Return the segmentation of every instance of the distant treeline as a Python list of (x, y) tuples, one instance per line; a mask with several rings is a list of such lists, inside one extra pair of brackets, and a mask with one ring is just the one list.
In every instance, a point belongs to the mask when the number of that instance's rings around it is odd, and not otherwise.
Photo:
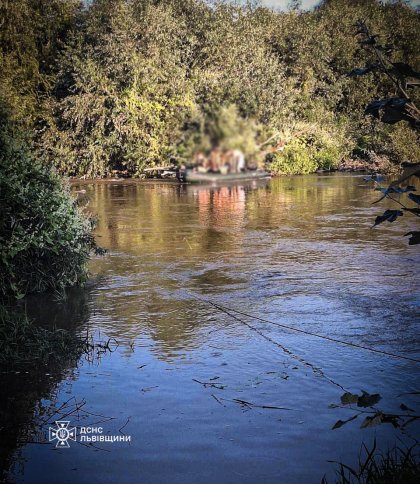
[(384, 44), (392, 44), (392, 61), (408, 63), (416, 70), (420, 71), (420, 14), (403, 2), (384, 3), (374, 0), (326, 0), (312, 12), (300, 11), (298, 5), (286, 12), (275, 12), (254, 4), (239, 6), (228, 2), (192, 0), (95, 0), (88, 2), (73, 0), (0, 0), (0, 93), (10, 112), (13, 123), (24, 133), (39, 159), (66, 175), (106, 176), (117, 170), (139, 176), (144, 168), (169, 162), (186, 163), (198, 150), (205, 151), (217, 144), (223, 148), (241, 148), (251, 161), (270, 160), (272, 169), (280, 173), (306, 173), (321, 168), (331, 168), (347, 157), (377, 157), (395, 163), (420, 157), (416, 134), (405, 122), (389, 126), (364, 115), (364, 108), (373, 98), (393, 95), (395, 88), (391, 81), (375, 73), (355, 79), (346, 75), (354, 69), (374, 62), (372, 55), (355, 36), (357, 20), (363, 19)]

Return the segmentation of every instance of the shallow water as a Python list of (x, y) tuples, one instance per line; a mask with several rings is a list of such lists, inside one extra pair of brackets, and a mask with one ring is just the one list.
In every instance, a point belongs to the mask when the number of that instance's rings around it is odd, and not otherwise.
[[(305, 483), (320, 482), (324, 473), (332, 479), (334, 467), (329, 460), (355, 464), (361, 442), (371, 445), (375, 437), (382, 449), (400, 439), (410, 445), (420, 429), (414, 422), (403, 431), (388, 424), (360, 430), (365, 413), (337, 430), (331, 429), (335, 422), (356, 415), (356, 409), (328, 407), (339, 402), (344, 391), (378, 393), (383, 397), (375, 408), (401, 414), (400, 403), (419, 411), (418, 395), (398, 395), (419, 391), (419, 364), (317, 338), (252, 318), (257, 318), (400, 355), (420, 359), (418, 334), (419, 290), (415, 275), (420, 252), (401, 236), (415, 225), (408, 216), (371, 230), (372, 220), (387, 206), (370, 204), (379, 196), (360, 177), (336, 174), (275, 179), (254, 185), (216, 187), (180, 186), (166, 183), (75, 183), (74, 190), (86, 189), (91, 211), (98, 215), (97, 242), (109, 252), (91, 261), (92, 277), (85, 291), (72, 291), (65, 303), (39, 302), (31, 310), (43, 324), (56, 324), (94, 335), (96, 342), (110, 339), (113, 351), (92, 362), (81, 359), (77, 365), (40, 372), (33, 368), (14, 376), (5, 391), (18, 403), (25, 400), (17, 428), (12, 474), (18, 482), (136, 482)], [(103, 435), (131, 435), (131, 442), (105, 442), (89, 446), (70, 441), (70, 448), (56, 449), (53, 442), (34, 443), (29, 430), (38, 420), (38, 430), (48, 432), (48, 425), (39, 423), (45, 413), (63, 421), (64, 411), (54, 412), (69, 399), (68, 406), (85, 401), (78, 413), (70, 409), (70, 426), (103, 426)]]

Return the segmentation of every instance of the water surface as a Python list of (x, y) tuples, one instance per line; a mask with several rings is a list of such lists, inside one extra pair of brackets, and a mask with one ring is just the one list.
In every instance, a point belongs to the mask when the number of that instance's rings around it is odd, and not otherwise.
[(77, 365), (44, 375), (31, 368), (26, 375), (14, 375), (15, 387), (8, 390), (16, 401), (33, 398), (26, 417), (16, 425), (26, 429), (49, 408), (51, 414), (65, 402), (85, 402), (80, 412), (69, 415), (72, 426), (102, 425), (106, 435), (131, 435), (131, 443), (105, 443), (97, 448), (72, 441), (70, 449), (56, 449), (52, 443), (25, 443), (26, 430), (20, 432), (13, 470), (17, 482), (68, 482), (215, 483), (319, 483), (324, 474), (332, 477), (330, 459), (355, 464), (361, 442), (372, 443), (375, 436), (384, 449), (398, 438), (410, 444), (419, 429), (412, 424), (403, 432), (389, 424), (361, 430), (364, 415), (338, 429), (330, 430), (338, 419), (345, 420), (358, 412), (350, 409), (329, 408), (345, 391), (379, 393), (382, 398), (375, 408), (401, 414), (400, 403), (419, 411), (418, 395), (398, 395), (419, 391), (418, 364), (294, 332), (254, 317), (411, 358), (420, 358), (418, 339), (419, 294), (416, 279), (419, 248), (409, 246), (402, 235), (415, 225), (410, 217), (370, 230), (375, 216), (382, 213), (386, 205), (371, 205), (378, 196), (359, 176), (335, 175), (277, 178), (265, 184), (213, 187), (128, 182), (75, 184), (74, 190), (86, 190), (90, 210), (99, 217), (97, 240), (109, 253), (93, 259), (90, 266), (92, 277), (86, 290), (72, 292), (66, 301), (32, 309), (45, 324), (70, 325), (80, 332), (89, 331), (98, 342), (112, 338), (115, 350), (92, 362), (82, 359)]

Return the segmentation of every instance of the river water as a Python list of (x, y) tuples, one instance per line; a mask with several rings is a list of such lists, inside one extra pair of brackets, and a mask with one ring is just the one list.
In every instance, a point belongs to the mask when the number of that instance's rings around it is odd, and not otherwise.
[[(334, 342), (285, 328), (290, 327), (409, 358), (420, 359), (418, 334), (419, 288), (416, 284), (419, 255), (418, 246), (409, 247), (403, 234), (415, 225), (407, 214), (397, 222), (371, 229), (374, 218), (386, 208), (385, 204), (371, 205), (379, 196), (360, 176), (335, 174), (282, 178), (256, 184), (213, 187), (123, 181), (73, 184), (73, 190), (86, 190), (90, 211), (98, 216), (97, 241), (109, 252), (90, 261), (91, 280), (85, 290), (70, 292), (66, 302), (38, 301), (32, 311), (43, 324), (53, 324), (91, 335), (96, 343), (109, 341), (111, 351), (45, 372), (35, 368), (14, 376), (8, 390), (21, 416), (17, 421), (17, 442), (11, 442), (11, 475), (17, 482), (222, 483), (319, 483), (325, 473), (333, 483), (335, 460), (355, 466), (362, 441), (371, 447), (375, 438), (383, 450), (397, 441), (411, 445), (420, 428), (415, 421), (401, 430), (388, 423), (361, 429), (363, 420), (377, 411), (405, 415), (401, 403), (419, 413), (419, 363)], [(67, 420), (77, 433), (76, 441), (68, 440), (71, 448), (55, 448), (56, 443), (34, 438), (30, 429), (47, 433), (54, 420)], [(362, 390), (382, 397), (375, 407), (337, 406), (344, 391), (361, 395)], [(358, 414), (358, 418), (332, 431), (334, 423)], [(109, 436), (114, 442), (87, 442), (93, 436)], [(81, 427), (96, 427), (100, 433), (80, 434)]]

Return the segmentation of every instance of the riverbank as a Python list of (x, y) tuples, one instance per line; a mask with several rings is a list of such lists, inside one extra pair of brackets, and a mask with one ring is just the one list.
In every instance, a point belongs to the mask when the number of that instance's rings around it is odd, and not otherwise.
[[(336, 169), (324, 170), (317, 170), (312, 174), (322, 174), (345, 173), (353, 175), (369, 173), (394, 174), (399, 170), (396, 166), (392, 170), (385, 164), (375, 165), (371, 163), (360, 160), (344, 160)], [(87, 182), (118, 182), (135, 183), (142, 182), (146, 183), (159, 181), (177, 184), (181, 183), (173, 176), (165, 176), (161, 177), (157, 176), (152, 177), (140, 176), (131, 176), (124, 173), (121, 174), (115, 173), (109, 177), (68, 177), (69, 181), (73, 184)], [(298, 174), (286, 175), (271, 173), (270, 177), (275, 178), (302, 176), (307, 176), (307, 174)]]
[(400, 165), (391, 162), (391, 160), (386, 156), (377, 154), (373, 152), (367, 152), (365, 157), (363, 159), (359, 158), (344, 158), (337, 167), (337, 171), (358, 172), (362, 171), (376, 174), (393, 175), (397, 173), (401, 170)]
[[(115, 170), (140, 176), (145, 170), (163, 161), (186, 163), (199, 153), (208, 153), (214, 146), (226, 151), (240, 149), (246, 157), (262, 163), (267, 156), (276, 172), (288, 174), (310, 173), (320, 169), (331, 169), (340, 158), (374, 152), (393, 161), (418, 159), (419, 151), (416, 133), (404, 122), (388, 125), (377, 121), (384, 106), (367, 110), (372, 116), (366, 119), (365, 110), (372, 99), (382, 99), (385, 94), (398, 95), (391, 87), (360, 67), (369, 62), (369, 55), (355, 25), (358, 18), (369, 18), (378, 45), (383, 49), (394, 36), (398, 39), (389, 60), (415, 75), (420, 59), (415, 46), (420, 32), (416, 10), (403, 3), (323, 2), (314, 10), (272, 11), (261, 6), (218, 4), (212, 7), (198, 0), (191, 0), (188, 10), (174, 0), (161, 5), (148, 4), (140, 9), (126, 2), (77, 4), (71, 1), (52, 0), (38, 3), (22, 0), (17, 6), (6, 4), (2, 34), (1, 91), (14, 119), (26, 134), (39, 159), (62, 174), (93, 177), (111, 175)], [(409, 94), (415, 104), (418, 96), (413, 88)], [(15, 36), (15, 28), (20, 28), (25, 35)], [(390, 121), (411, 120), (408, 115)], [(52, 34), (46, 40), (45, 30)], [(55, 13), (45, 15), (48, 9)]]

